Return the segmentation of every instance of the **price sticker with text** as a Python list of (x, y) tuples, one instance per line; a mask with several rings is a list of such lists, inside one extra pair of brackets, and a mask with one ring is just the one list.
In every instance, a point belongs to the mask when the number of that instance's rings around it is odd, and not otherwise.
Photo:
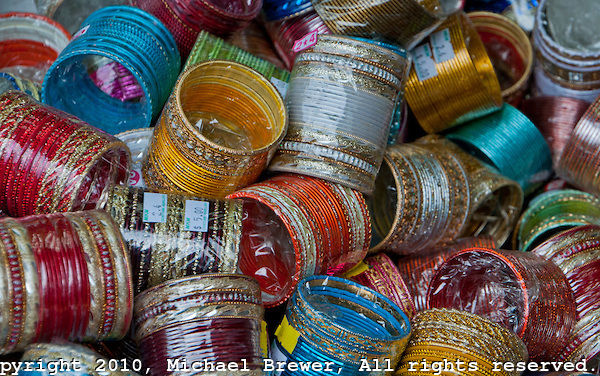
[(167, 220), (167, 195), (158, 193), (145, 192), (143, 202), (143, 221), (149, 223), (165, 223)]
[(184, 231), (208, 232), (209, 212), (209, 202), (192, 200), (187, 200), (185, 204)]
[(293, 47), (293, 51), (295, 52), (299, 52), (309, 48), (315, 45), (316, 45), (318, 37), (318, 31), (316, 30), (306, 35), (302, 38), (298, 40), (296, 40)]

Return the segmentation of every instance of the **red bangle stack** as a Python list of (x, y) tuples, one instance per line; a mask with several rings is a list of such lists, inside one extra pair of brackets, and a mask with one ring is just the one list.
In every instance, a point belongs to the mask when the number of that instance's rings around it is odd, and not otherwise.
[(224, 37), (247, 26), (258, 14), (262, 6), (262, 0), (250, 0), (246, 1), (238, 0), (231, 1), (213, 0), (131, 0), (133, 5), (142, 9), (158, 18), (174, 36), (179, 50), (183, 59), (187, 58), (193, 46), (200, 31), (205, 30), (218, 36)]
[(566, 275), (568, 281), (574, 293), (578, 317), (574, 330), (560, 358), (561, 360), (576, 361), (583, 359), (589, 360), (600, 356), (600, 343), (597, 339), (600, 335), (600, 263), (599, 259), (600, 253), (600, 226), (581, 226), (558, 234), (536, 248), (532, 252), (554, 262)]
[(570, 287), (563, 272), (553, 263), (533, 254), (516, 251), (499, 251), (482, 248), (471, 248), (462, 251), (447, 260), (438, 270), (434, 276), (428, 291), (428, 302), (431, 308), (453, 308), (470, 312), (487, 318), (512, 330), (526, 343), (531, 360), (545, 360), (556, 359), (566, 344), (576, 321), (575, 301)]
[(0, 354), (22, 351), (30, 343), (51, 341), (56, 339), (83, 340), (120, 339), (127, 333), (132, 316), (132, 287), (128, 256), (118, 227), (107, 213), (102, 211), (81, 212), (31, 216), (19, 219), (7, 218), (0, 220), (0, 280), (7, 293), (1, 295), (3, 300), (0, 305), (4, 320), (0, 323), (0, 332), (9, 334), (0, 343)]
[(355, 281), (378, 292), (387, 297), (399, 306), (402, 311), (411, 319), (416, 313), (416, 308), (409, 290), (407, 286), (394, 263), (386, 254), (380, 253), (380, 254), (367, 258), (344, 275), (344, 277)]
[[(241, 365), (245, 361), (248, 368), (252, 370), (251, 375), (261, 370), (265, 349), (261, 347), (261, 337), (266, 334), (263, 320), (264, 310), (261, 304), (259, 285), (252, 279), (240, 274), (205, 274), (200, 276), (188, 277), (167, 282), (145, 291), (136, 297), (135, 308), (135, 332), (144, 364), (150, 368), (150, 374), (156, 376), (189, 374), (180, 370), (168, 369), (169, 359), (179, 359), (190, 365), (194, 363), (231, 362)], [(209, 369), (195, 369), (196, 374), (208, 373)]]
[(127, 181), (130, 162), (129, 151), (124, 143), (90, 126), (71, 116), (37, 102), (25, 94), (16, 92), (8, 92), (0, 96), (0, 209), (12, 216), (20, 216), (43, 213), (62, 212), (94, 208), (100, 197), (109, 186), (116, 183), (121, 184)]
[(289, 71), (293, 68), (295, 58), (297, 53), (294, 49), (295, 42), (316, 31), (318, 35), (327, 34), (331, 34), (331, 32), (314, 10), (310, 11), (299, 16), (279, 21), (270, 22), (266, 23), (266, 28), (268, 33), (272, 40), (276, 50)]
[[(245, 273), (258, 279), (263, 293), (263, 300), (268, 308), (283, 303), (291, 294), (298, 281), (305, 277), (317, 274), (333, 274), (345, 272), (362, 260), (368, 251), (370, 240), (370, 216), (363, 196), (357, 191), (319, 179), (300, 175), (284, 174), (235, 192), (227, 198), (245, 198), (245, 212), (243, 222), (240, 269)], [(280, 231), (287, 238), (277, 244), (291, 244), (291, 248), (287, 247), (271, 249), (272, 253), (266, 254), (264, 244), (258, 244), (254, 247), (247, 247), (249, 238), (260, 237), (261, 232), (271, 234), (277, 231), (279, 223), (286, 227)], [(287, 279), (281, 280), (282, 274), (273, 273), (268, 266), (275, 259), (285, 261), (287, 255), (295, 255), (295, 270), (292, 263), (288, 269), (289, 273), (282, 275)], [(261, 217), (257, 210), (272, 212), (278, 217), (277, 222), (272, 222), (276, 226), (266, 226), (258, 231), (249, 231), (248, 222), (256, 219), (261, 222), (269, 223), (268, 219)], [(271, 236), (262, 236), (271, 240)]]

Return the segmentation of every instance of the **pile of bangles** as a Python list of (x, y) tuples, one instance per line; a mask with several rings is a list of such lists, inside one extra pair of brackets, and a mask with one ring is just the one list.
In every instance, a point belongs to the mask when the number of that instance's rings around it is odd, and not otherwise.
[(0, 3), (0, 374), (39, 376), (169, 376), (192, 375), (217, 376), (592, 376), (600, 373), (600, 2), (593, 0), (35, 0)]

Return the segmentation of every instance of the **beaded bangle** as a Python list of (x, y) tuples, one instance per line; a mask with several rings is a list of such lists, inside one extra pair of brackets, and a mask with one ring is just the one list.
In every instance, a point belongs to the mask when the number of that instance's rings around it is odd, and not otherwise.
[[(270, 82), (260, 74), (241, 64), (228, 61), (216, 60), (192, 66), (182, 74), (155, 130), (148, 157), (143, 166), (144, 179), (149, 187), (157, 189), (168, 188), (211, 198), (220, 198), (254, 182), (266, 167), (287, 129), (287, 117), (281, 96)], [(163, 182), (152, 178), (160, 172), (167, 178)], [(160, 183), (167, 183), (166, 188)]]
[(460, 252), (449, 259), (439, 268), (431, 282), (428, 293), (428, 304), (432, 307), (442, 307), (466, 310), (490, 319), (507, 327), (519, 335), (527, 346), (531, 359), (549, 359), (558, 356), (567, 342), (577, 318), (573, 294), (563, 272), (553, 263), (533, 254), (514, 251), (498, 251), (482, 248), (471, 248)]
[(573, 190), (555, 190), (541, 194), (531, 201), (528, 208), (522, 215), (514, 233), (513, 244), (517, 250), (529, 251), (553, 235), (573, 227), (591, 224), (600, 225), (600, 200), (590, 194)]
[[(374, 362), (389, 359), (391, 368), (395, 366), (408, 340), (411, 331), (408, 317), (390, 300), (377, 292), (345, 279), (326, 276), (312, 276), (301, 281), (296, 292), (292, 298), (282, 323), (275, 332), (276, 337), (273, 348), (273, 356), (287, 362), (315, 360), (322, 361), (332, 361), (337, 368), (335, 372), (346, 375), (355, 373), (363, 358), (372, 366)], [(310, 376), (314, 373), (299, 371), (295, 372), (285, 371), (281, 375), (301, 374)]]
[[(291, 242), (282, 242), (281, 247), (273, 250), (274, 254), (268, 260), (260, 255), (264, 252), (262, 243), (256, 248), (242, 246), (240, 268), (244, 273), (255, 276), (260, 282), (266, 307), (280, 305), (290, 296), (299, 280), (310, 275), (321, 273), (342, 273), (363, 259), (367, 252), (370, 240), (369, 216), (365, 201), (361, 194), (339, 185), (306, 176), (285, 174), (251, 186), (234, 193), (227, 197), (245, 199), (248, 210), (256, 211), (266, 207), (273, 211), (280, 221), (264, 229), (254, 229), (244, 224), (246, 231), (242, 231), (242, 244), (249, 243), (248, 237), (255, 237), (259, 239), (272, 231), (276, 231), (281, 223), (285, 228), (283, 236)], [(287, 254), (295, 254), (295, 270), (288, 261), (286, 269), (292, 273), (278, 274), (272, 271), (275, 267), (265, 267), (271, 270), (268, 277), (264, 277), (263, 267), (271, 262), (271, 258), (285, 261)], [(250, 212), (243, 222), (252, 223), (254, 217)], [(269, 292), (272, 286), (279, 286), (275, 294)], [(251, 203), (259, 203), (258, 208)], [(260, 219), (270, 224), (270, 220)]]
[(101, 206), (112, 215), (119, 226), (130, 253), (133, 268), (135, 292), (137, 293), (170, 279), (210, 272), (233, 273), (238, 270), (238, 257), (241, 232), (242, 208), (241, 202), (234, 200), (213, 200), (199, 199), (192, 196), (162, 193), (166, 196), (164, 221), (154, 222), (153, 218), (144, 218), (144, 214), (153, 210), (151, 199), (154, 192), (138, 188), (128, 188), (121, 186), (114, 186), (108, 194), (106, 201)]
[(519, 104), (527, 88), (533, 69), (533, 50), (527, 35), (519, 25), (506, 17), (501, 15), (489, 12), (473, 12), (468, 15), (482, 41), (498, 75), (502, 91), (503, 100), (515, 106)]
[(393, 111), (403, 87), (410, 60), (388, 49), (346, 37), (322, 35), (316, 45), (298, 55), (286, 99), (290, 120), (289, 130), (269, 168), (272, 171), (291, 172), (318, 177), (367, 193), (372, 192), (376, 174), (381, 164), (388, 136)]
[[(413, 333), (395, 375), (399, 376), (416, 375), (429, 375), (433, 372), (431, 368), (434, 362), (443, 362), (450, 365), (453, 369), (445, 371), (465, 376), (471, 372), (465, 372), (474, 362), (477, 367), (476, 374), (490, 376), (497, 374), (495, 368), (496, 361), (505, 364), (515, 364), (528, 361), (527, 349), (524, 344), (515, 334), (491, 321), (476, 315), (456, 310), (438, 309), (431, 309), (418, 314), (413, 321)], [(519, 376), (520, 371), (500, 371), (501, 375)], [(454, 361), (455, 359), (462, 360), (462, 365)], [(418, 369), (414, 369), (414, 363), (418, 364)]]
[(4, 354), (22, 350), (31, 343), (58, 339), (85, 340), (121, 339), (128, 330), (132, 314), (132, 288), (128, 257), (117, 227), (107, 213), (100, 211), (81, 212), (32, 216), (20, 219), (5, 218), (0, 221), (0, 271), (3, 275), (0, 285), (5, 300), (2, 305), (8, 319), (0, 325), (0, 331), (3, 335), (0, 345), (0, 352)]
[[(136, 8), (125, 6), (105, 7), (95, 12), (87, 18), (77, 36), (62, 52), (56, 61), (47, 72), (42, 89), (42, 98), (44, 102), (73, 114), (95, 126), (113, 134), (132, 129), (148, 127), (158, 115), (163, 106), (178, 75), (181, 62), (175, 42), (168, 30), (153, 16)], [(89, 73), (95, 70), (99, 60), (117, 63), (128, 72), (129, 79), (136, 82), (143, 93), (142, 99), (121, 100), (103, 92), (94, 82)]]
[(145, 291), (136, 298), (135, 311), (136, 336), (139, 343), (143, 361), (150, 369), (150, 375), (178, 375), (180, 371), (168, 369), (167, 359), (184, 358), (189, 362), (234, 362), (241, 366), (244, 361), (251, 370), (262, 368), (263, 349), (261, 349), (261, 333), (265, 328), (258, 284), (252, 278), (237, 274), (207, 274), (200, 276), (182, 278), (163, 283)]
[[(496, 111), (502, 105), (501, 89), (491, 61), (479, 36), (466, 15), (460, 14), (451, 17), (441, 25), (427, 42), (413, 50), (414, 69), (411, 70), (406, 89), (406, 99), (422, 128), (428, 133), (436, 133), (458, 124)], [(458, 82), (455, 77), (461, 77)]]
[(503, 175), (518, 182), (526, 195), (530, 193), (551, 176), (552, 170), (551, 154), (548, 145), (539, 131), (531, 121), (519, 111), (506, 103), (501, 110), (485, 117), (473, 121), (452, 130), (447, 136), (468, 152), (483, 161), (495, 167)]
[(70, 34), (58, 23), (46, 17), (30, 13), (5, 13), (0, 16), (0, 50), (2, 54), (0, 58), (0, 69), (13, 73), (36, 82), (42, 82), (43, 77), (47, 70), (70, 40)]
[(600, 100), (596, 100), (587, 110), (577, 123), (560, 157), (556, 170), (557, 175), (572, 184), (588, 192), (595, 194), (600, 193), (600, 173), (596, 167), (599, 163), (596, 151), (600, 134), (598, 130), (600, 105)]
[(0, 202), (0, 209), (14, 216), (77, 210), (94, 208), (97, 201), (109, 185), (126, 181), (129, 164), (129, 153), (125, 145), (112, 137), (91, 127), (77, 119), (36, 102), (24, 93), (8, 92), (0, 96), (0, 102), (4, 101), (12, 103), (4, 107), (0, 113), (0, 154), (5, 162), (4, 172), (0, 174), (0, 188), (3, 198)]
[(462, 6), (462, 2), (458, 0), (446, 1), (430, 0), (426, 1), (404, 0), (391, 0), (374, 3), (367, 1), (361, 1), (357, 2), (345, 0), (319, 0), (313, 2), (313, 6), (323, 21), (334, 34), (339, 34), (366, 37), (377, 35), (396, 42), (407, 49), (412, 49), (438, 26), (451, 14), (459, 10)]

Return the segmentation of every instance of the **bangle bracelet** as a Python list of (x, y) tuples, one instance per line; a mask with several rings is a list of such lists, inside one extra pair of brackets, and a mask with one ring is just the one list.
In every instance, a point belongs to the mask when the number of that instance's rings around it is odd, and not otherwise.
[(21, 91), (29, 95), (35, 99), (39, 101), (40, 99), (40, 85), (30, 80), (26, 79), (4, 72), (0, 72), (0, 94), (10, 90), (16, 90)]
[(448, 259), (437, 271), (430, 284), (428, 294), (428, 306), (464, 309), (488, 318), (511, 329), (526, 343), (531, 359), (544, 359), (558, 356), (566, 344), (577, 319), (573, 294), (564, 274), (555, 264), (536, 255), (515, 251), (498, 251), (481, 248), (470, 248), (462, 251)]
[[(168, 30), (153, 16), (141, 10), (128, 6), (105, 7), (91, 14), (83, 24), (78, 36), (63, 51), (47, 72), (42, 89), (42, 100), (46, 103), (73, 114), (95, 126), (113, 134), (132, 129), (148, 127), (158, 115), (170, 92), (170, 88), (177, 78), (181, 62), (175, 42)], [(124, 71), (130, 81), (136, 82), (141, 99), (131, 99), (123, 101), (100, 90), (90, 74), (94, 72), (100, 61), (118, 66)]]
[[(406, 98), (420, 125), (428, 133), (436, 133), (458, 124), (496, 111), (502, 104), (500, 85), (484, 46), (479, 36), (467, 16), (461, 13), (450, 17), (442, 24), (427, 42), (413, 50), (414, 69), (411, 70), (406, 89)], [(467, 87), (478, 89), (470, 91), (470, 96), (463, 95)], [(452, 52), (444, 46), (448, 39), (452, 47)], [(455, 82), (457, 76), (461, 77), (460, 83)], [(444, 53), (439, 51), (449, 50)]]

